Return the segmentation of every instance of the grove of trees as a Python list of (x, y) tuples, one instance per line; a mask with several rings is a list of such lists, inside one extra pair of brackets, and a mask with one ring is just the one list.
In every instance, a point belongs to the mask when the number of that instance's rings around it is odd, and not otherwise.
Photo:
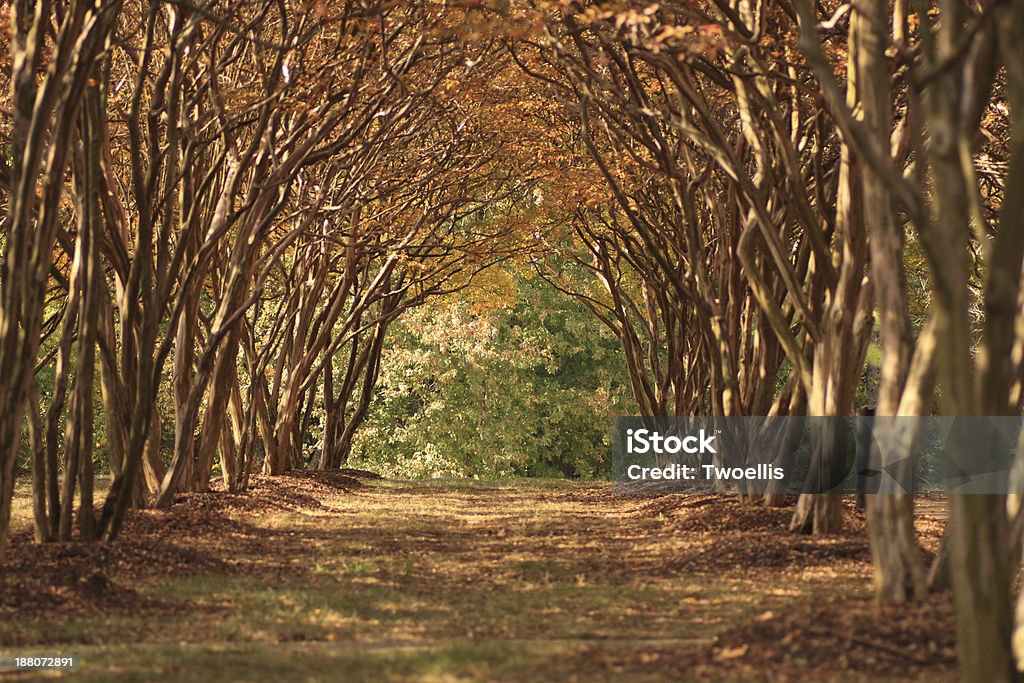
[[(1017, 0), (700, 0), (594, 2), (578, 0), (94, 1), (11, 0), (5, 27), (0, 290), (0, 567), (8, 537), (16, 473), (31, 470), (36, 540), (114, 540), (133, 506), (171, 506), (182, 491), (206, 491), (218, 475), (227, 491), (244, 492), (253, 473), (277, 475), (294, 468), (338, 468), (368, 452), (440, 453), (418, 473), (600, 475), (599, 432), (609, 413), (628, 409), (644, 415), (851, 415), (868, 406), (878, 415), (1020, 415), (1024, 398), (1024, 191), (1024, 125), (1015, 120), (1024, 103), (1024, 2)], [(1024, 656), (1024, 600), (1012, 607), (1024, 515), (1016, 496), (953, 495), (944, 553), (926, 568), (913, 529), (913, 497), (893, 492), (868, 498), (876, 598), (900, 604), (952, 586), (963, 676), (970, 681), (1014, 681)], [(522, 424), (475, 468), (466, 435), (495, 429), (484, 421), (529, 402), (550, 428)], [(804, 494), (793, 513), (793, 533), (831, 533), (843, 523), (839, 496)], [(446, 363), (428, 367), (417, 348), (442, 345), (452, 350)], [(462, 391), (439, 407), (430, 396), (455, 377)], [(504, 369), (499, 378), (480, 371), (481, 358)], [(97, 472), (111, 475), (109, 490), (95, 487)], [(778, 505), (774, 493), (749, 504)]]

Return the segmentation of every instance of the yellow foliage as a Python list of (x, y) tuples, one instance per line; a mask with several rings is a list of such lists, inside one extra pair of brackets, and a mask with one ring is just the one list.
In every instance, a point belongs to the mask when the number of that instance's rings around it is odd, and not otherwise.
[(486, 315), (499, 309), (513, 306), (516, 301), (514, 280), (511, 274), (503, 268), (490, 268), (475, 277), (463, 294), (463, 298), (471, 301), (470, 311), (476, 315)]

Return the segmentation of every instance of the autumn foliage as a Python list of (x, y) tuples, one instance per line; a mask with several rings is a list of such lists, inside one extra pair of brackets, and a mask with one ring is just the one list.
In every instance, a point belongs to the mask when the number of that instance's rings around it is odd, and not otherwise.
[[(485, 1), (67, 2), (13, 0), (3, 34), (0, 315), (0, 561), (7, 541), (16, 473), (31, 471), (36, 541), (115, 540), (133, 507), (170, 507), (181, 493), (207, 491), (217, 475), (232, 494), (246, 491), (255, 475), (343, 467), (355, 451), (402, 442), (427, 453), (445, 438), (417, 442), (402, 426), (430, 401), (401, 416), (395, 396), (429, 396), (452, 372), (488, 391), (482, 358), (521, 378), (478, 411), (462, 393), (459, 413), (483, 418), (542, 391), (561, 398), (532, 404), (554, 424), (588, 424), (562, 401), (604, 417), (617, 399), (615, 369), (591, 367), (584, 398), (558, 381), (585, 354), (617, 359), (634, 408), (644, 415), (843, 415), (1020, 414), (1024, 400), (1021, 269), (1024, 259), (1022, 127), (1013, 119), (1024, 104), (1024, 9), (1019, 3), (916, 1), (680, 0), (669, 2)], [(951, 580), (960, 627), (960, 657), (967, 680), (1010, 680), (1014, 675), (1010, 597), (1024, 515), (1007, 497), (954, 497), (949, 535), (929, 577), (913, 528), (913, 499), (894, 491), (867, 506), (877, 598), (884, 602), (920, 601)], [(837, 496), (804, 494), (789, 522), (794, 533), (837, 533), (843, 521)], [(492, 342), (512, 317), (549, 330), (553, 319), (573, 345), (560, 366), (549, 343), (509, 332), (530, 359)], [(530, 439), (550, 450), (577, 450), (577, 443), (525, 428), (509, 432), (491, 471), (507, 474), (516, 449)], [(598, 476), (595, 458), (548, 458), (546, 472)], [(443, 344), (463, 350), (428, 370), (416, 346)], [(568, 301), (606, 332), (566, 324)], [(778, 505), (782, 496), (772, 493), (748, 504)], [(98, 496), (97, 471), (113, 480)]]

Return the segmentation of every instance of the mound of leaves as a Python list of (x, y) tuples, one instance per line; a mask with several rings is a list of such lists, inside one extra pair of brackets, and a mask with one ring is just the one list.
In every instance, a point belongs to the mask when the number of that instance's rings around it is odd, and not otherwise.
[(0, 578), (0, 620), (9, 618), (28, 619), (69, 619), (83, 615), (100, 615), (115, 612), (150, 613), (184, 608), (188, 606), (169, 603), (138, 592), (131, 585), (134, 577), (172, 574), (178, 571), (231, 573), (231, 566), (221, 559), (198, 548), (179, 542), (155, 542), (152, 538), (129, 536), (110, 543), (87, 543), (78, 541), (42, 544), (35, 544), (26, 531), (13, 536)]
[(286, 560), (267, 562), (265, 558), (302, 557), (298, 547), (303, 540), (292, 533), (270, 529), (246, 521), (281, 512), (320, 513), (329, 510), (330, 499), (361, 486), (357, 479), (335, 472), (297, 473), (275, 478), (255, 476), (247, 492), (234, 494), (220, 490), (181, 494), (170, 508), (131, 510), (117, 539), (112, 542), (87, 542), (76, 539), (68, 542), (36, 544), (26, 529), (13, 534), (0, 576), (0, 619), (68, 619), (112, 613), (144, 613), (193, 609), (193, 605), (159, 600), (133, 589), (135, 580), (204, 573), (257, 575), (284, 574), (294, 570)]
[[(745, 501), (736, 495), (671, 494), (643, 503), (635, 513), (643, 517), (662, 517), (671, 519), (675, 529), (685, 532), (727, 532), (731, 531), (754, 532), (760, 531), (769, 532), (787, 528), (793, 515), (796, 497), (787, 497), (782, 506), (767, 506), (759, 501)], [(842, 535), (862, 535), (865, 528), (864, 513), (858, 510), (852, 497), (843, 499), (844, 517)]]
[(704, 665), (713, 666), (720, 675), (724, 669), (734, 671), (738, 677), (761, 680), (766, 672), (772, 672), (772, 680), (825, 680), (843, 672), (866, 674), (879, 678), (909, 677), (925, 679), (945, 675), (956, 666), (955, 626), (952, 606), (948, 594), (930, 596), (925, 602), (896, 606), (880, 606), (868, 599), (843, 598), (807, 603), (780, 613), (767, 611), (753, 620), (736, 626), (719, 635), (715, 642), (700, 654)]

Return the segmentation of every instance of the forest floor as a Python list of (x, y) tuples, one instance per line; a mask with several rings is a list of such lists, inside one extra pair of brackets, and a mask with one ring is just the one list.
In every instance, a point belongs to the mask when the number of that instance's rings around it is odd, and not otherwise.
[[(923, 604), (899, 608), (877, 608), (869, 597), (870, 559), (861, 515), (849, 505), (844, 534), (805, 538), (785, 531), (792, 510), (742, 506), (733, 498), (681, 496), (650, 498), (613, 495), (608, 485), (545, 480), (400, 482), (360, 480), (338, 474), (298, 474), (274, 479), (259, 478), (247, 496), (216, 493), (187, 495), (170, 510), (133, 512), (119, 541), (112, 544), (31, 544), (28, 481), (21, 481), (14, 542), (0, 577), (0, 652), (81, 656), (76, 674), (0, 674), (0, 681), (62, 678), (92, 681), (212, 681), (265, 680), (426, 681), (755, 680), (956, 680), (952, 610), (947, 596), (934, 596)], [(935, 552), (943, 522), (925, 515), (917, 523), (927, 552)]]

